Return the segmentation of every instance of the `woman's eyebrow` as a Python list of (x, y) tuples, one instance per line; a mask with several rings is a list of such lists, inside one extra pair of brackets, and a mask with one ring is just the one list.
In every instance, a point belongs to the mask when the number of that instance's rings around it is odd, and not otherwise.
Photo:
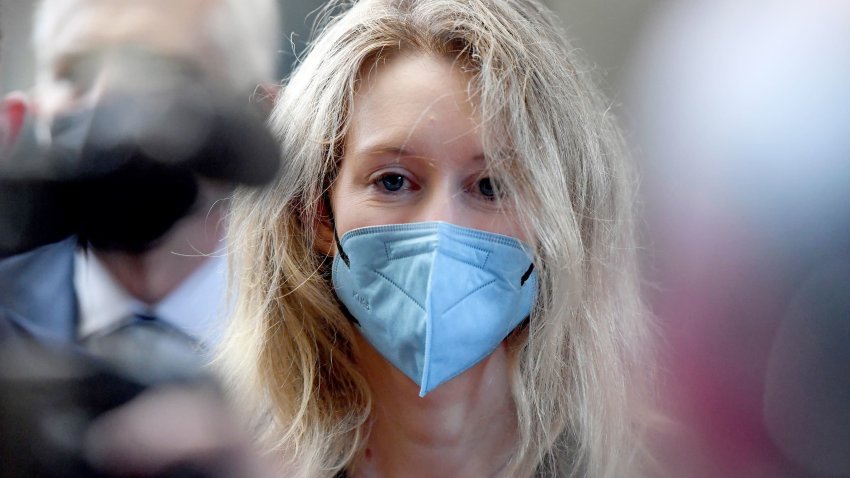
[(387, 165), (410, 161), (423, 162), (430, 165), (431, 160), (413, 150), (408, 147), (384, 143), (371, 146), (369, 145), (354, 149), (351, 156), (357, 158), (358, 167), (363, 168), (371, 168), (380, 165)]
[[(353, 152), (354, 155), (363, 156), (375, 156), (392, 155), (401, 157), (420, 158), (425, 156), (418, 153), (409, 147), (384, 144), (379, 144), (372, 146), (368, 145), (357, 149)], [(486, 160), (486, 155), (483, 153), (479, 153), (470, 158), (475, 162), (482, 162)]]
[(354, 151), (354, 154), (368, 156), (391, 155), (415, 157), (418, 156), (415, 152), (408, 147), (384, 144), (379, 144), (375, 145), (369, 145), (359, 148)]
[(368, 149), (363, 153), (373, 155), (394, 154), (400, 156), (416, 156), (417, 154), (412, 150), (403, 146), (385, 146), (379, 145)]

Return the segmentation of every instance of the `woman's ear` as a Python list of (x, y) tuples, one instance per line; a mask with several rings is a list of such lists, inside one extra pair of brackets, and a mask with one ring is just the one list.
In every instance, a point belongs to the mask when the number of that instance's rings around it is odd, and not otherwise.
[(314, 228), (316, 232), (315, 237), (315, 248), (316, 252), (330, 256), (333, 256), (336, 252), (336, 247), (334, 237), (334, 232), (329, 209), (330, 197), (325, 198), (324, 195), (318, 202), (316, 212)]

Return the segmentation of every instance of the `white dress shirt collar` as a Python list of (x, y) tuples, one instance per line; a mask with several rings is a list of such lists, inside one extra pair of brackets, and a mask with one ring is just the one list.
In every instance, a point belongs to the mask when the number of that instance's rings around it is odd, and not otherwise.
[(176, 327), (207, 346), (213, 346), (218, 342), (226, 313), (224, 309), (225, 303), (226, 261), (223, 256), (214, 256), (209, 258), (173, 291), (157, 304), (148, 305), (132, 297), (111, 275), (96, 255), (79, 250), (75, 253), (74, 276), (74, 285), (77, 295), (79, 310), (78, 337), (82, 339), (92, 334), (110, 329), (134, 314), (152, 315)]

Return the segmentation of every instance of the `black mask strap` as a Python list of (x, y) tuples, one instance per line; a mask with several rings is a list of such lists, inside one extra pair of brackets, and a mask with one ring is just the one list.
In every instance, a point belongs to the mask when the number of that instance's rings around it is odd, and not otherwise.
[(532, 274), (534, 267), (534, 263), (532, 262), (524, 274), (522, 275), (521, 280), (521, 287), (522, 287)]
[[(326, 191), (323, 195), (323, 199), (328, 218), (332, 228), (335, 242), (341, 258), (346, 265), (346, 266), (350, 268), (349, 260), (342, 247), (336, 230), (329, 194)], [(343, 302), (339, 299), (337, 295), (333, 294), (334, 298), (338, 304), (341, 310), (347, 319), (359, 327), (360, 323), (350, 312)]]
[(334, 238), (340, 258), (342, 259), (346, 266), (350, 268), (350, 264), (349, 259), (347, 255), (344, 251), (340, 242), (335, 225), (334, 217), (332, 209), (330, 197), (328, 193), (324, 191), (323, 195), (323, 199), (328, 218), (333, 231)]

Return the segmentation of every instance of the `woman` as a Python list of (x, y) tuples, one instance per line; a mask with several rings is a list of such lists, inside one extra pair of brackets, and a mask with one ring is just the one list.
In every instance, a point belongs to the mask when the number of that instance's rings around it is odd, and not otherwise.
[(278, 100), (271, 122), (286, 151), (277, 186), (262, 192), (242, 191), (236, 196), (230, 228), (238, 302), (222, 362), (233, 390), (252, 412), (265, 443), (303, 476), (635, 476), (641, 445), (647, 325), (638, 292), (633, 223), (633, 180), (621, 150), (621, 138), (606, 105), (586, 78), (547, 9), (532, 0), (362, 0), (327, 24)]

